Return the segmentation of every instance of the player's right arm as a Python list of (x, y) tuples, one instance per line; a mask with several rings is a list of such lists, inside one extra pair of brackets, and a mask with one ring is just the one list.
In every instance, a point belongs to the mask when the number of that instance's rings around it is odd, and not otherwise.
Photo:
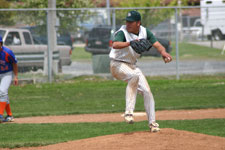
[(153, 47), (155, 47), (159, 53), (160, 53), (163, 58), (163, 59), (165, 62), (166, 63), (170, 62), (171, 60), (172, 62), (172, 58), (170, 54), (166, 52), (166, 49), (161, 45), (153, 34), (148, 28), (147, 31), (147, 38), (153, 45)]
[(130, 46), (130, 42), (126, 42), (125, 36), (123, 32), (124, 31), (120, 31), (118, 32), (117, 32), (114, 38), (112, 47), (115, 49), (122, 49), (126, 47)]

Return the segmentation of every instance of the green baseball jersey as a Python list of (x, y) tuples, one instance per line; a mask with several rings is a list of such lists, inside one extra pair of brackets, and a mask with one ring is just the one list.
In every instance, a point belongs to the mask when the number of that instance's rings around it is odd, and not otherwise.
[[(123, 31), (120, 31), (116, 33), (113, 40), (114, 41), (126, 42), (126, 39)], [(147, 34), (147, 39), (153, 44), (157, 41), (158, 41), (151, 31), (150, 30), (146, 28)]]

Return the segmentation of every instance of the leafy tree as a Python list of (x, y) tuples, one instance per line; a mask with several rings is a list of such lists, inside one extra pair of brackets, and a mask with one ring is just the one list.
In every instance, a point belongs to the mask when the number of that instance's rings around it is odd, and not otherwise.
[[(143, 9), (137, 10), (141, 13), (142, 19), (142, 24), (145, 26), (149, 27), (150, 25), (154, 25), (158, 24), (158, 23), (170, 18), (173, 14), (174, 16), (174, 9), (164, 8), (162, 9)], [(164, 1), (154, 0), (138, 0), (140, 1), (134, 0), (122, 0), (124, 1), (120, 1), (119, 6), (122, 7), (151, 7), (170, 6), (177, 6), (178, 2), (177, 0), (171, 0), (167, 5), (165, 0)], [(124, 19), (129, 10), (119, 11), (121, 10), (117, 11), (116, 16), (118, 16), (116, 22), (117, 20), (117, 24), (123, 24), (123, 20), (122, 21), (121, 16), (124, 16)], [(182, 0), (182, 5), (186, 5), (187, 4), (187, 0)]]
[[(15, 13), (11, 11), (0, 11), (0, 15), (1, 17), (0, 21), (0, 25), (4, 25), (9, 26), (7, 25), (12, 25), (16, 22), (15, 21), (13, 17)], [(0, 0), (0, 9), (3, 8), (8, 8), (10, 7), (10, 3), (5, 0)]]
[[(87, 16), (88, 11), (73, 11), (69, 10), (62, 11), (64, 10), (59, 10), (55, 13), (60, 23), (60, 25), (58, 29), (59, 32), (65, 30), (69, 31), (73, 31), (76, 30), (77, 23), (76, 19), (79, 17)], [(39, 30), (41, 35), (42, 34), (46, 34), (47, 14), (47, 12), (43, 10), (44, 11), (30, 11), (18, 12), (18, 18), (17, 16), (18, 21), (23, 22), (23, 24), (26, 24), (32, 26), (41, 26), (43, 30)], [(71, 0), (56, 0), (56, 8), (83, 8), (88, 7), (86, 8), (94, 7), (94, 6), (91, 2), (91, 0), (75, 0), (77, 1)], [(20, 3), (13, 3), (16, 4), (16, 8), (47, 8), (48, 6), (48, 0), (20, 0)]]

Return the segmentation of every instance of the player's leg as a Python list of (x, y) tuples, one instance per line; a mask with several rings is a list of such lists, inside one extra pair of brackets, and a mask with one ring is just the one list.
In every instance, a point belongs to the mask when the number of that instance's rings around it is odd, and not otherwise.
[(115, 61), (111, 61), (110, 67), (112, 75), (117, 79), (122, 80), (128, 82), (126, 89), (126, 103), (125, 118), (126, 122), (131, 123), (133, 123), (134, 119), (133, 118), (133, 112), (135, 108), (136, 99), (137, 91), (138, 84), (139, 78), (137, 74), (135, 74), (134, 69), (135, 67), (126, 63), (119, 62)]
[(137, 72), (139, 72), (139, 77), (138, 92), (139, 92), (143, 95), (144, 101), (144, 105), (147, 115), (149, 123), (150, 129), (152, 132), (156, 132), (160, 130), (159, 127), (160, 126), (156, 123), (155, 114), (155, 103), (153, 95), (150, 89), (150, 87), (145, 77), (139, 68), (137, 68)]
[[(3, 101), (2, 96), (3, 94), (0, 89), (0, 124), (2, 122), (3, 122), (4, 119), (3, 116), (6, 105), (6, 103), (7, 102)], [(2, 84), (2, 77), (3, 77), (1, 73), (0, 76), (0, 80), (1, 84), (0, 82), (0, 88), (2, 87), (1, 82)]]
[[(3, 118), (4, 111), (6, 106), (6, 102), (2, 101), (0, 97), (0, 123), (3, 122), (4, 119)], [(0, 95), (1, 97), (1, 92)]]
[(10, 122), (14, 121), (14, 116), (13, 118), (11, 108), (10, 105), (9, 101), (6, 105), (6, 108), (5, 108), (7, 115), (4, 120), (6, 122)]
[(0, 93), (1, 97), (0, 102), (2, 106), (1, 109), (0, 113), (3, 115), (5, 109), (7, 113), (7, 116), (5, 120), (3, 121), (7, 120), (8, 121), (12, 121), (13, 119), (11, 110), (9, 102), (8, 94), (8, 90), (11, 84), (12, 78), (12, 72), (8, 72), (10, 73), (5, 73), (2, 77), (0, 87)]

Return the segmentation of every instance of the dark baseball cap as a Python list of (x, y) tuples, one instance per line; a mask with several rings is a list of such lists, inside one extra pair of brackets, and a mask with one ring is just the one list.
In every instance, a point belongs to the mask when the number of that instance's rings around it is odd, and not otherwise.
[(129, 12), (128, 13), (125, 20), (128, 21), (132, 22), (137, 21), (141, 21), (141, 17), (140, 13), (134, 10), (133, 10)]

